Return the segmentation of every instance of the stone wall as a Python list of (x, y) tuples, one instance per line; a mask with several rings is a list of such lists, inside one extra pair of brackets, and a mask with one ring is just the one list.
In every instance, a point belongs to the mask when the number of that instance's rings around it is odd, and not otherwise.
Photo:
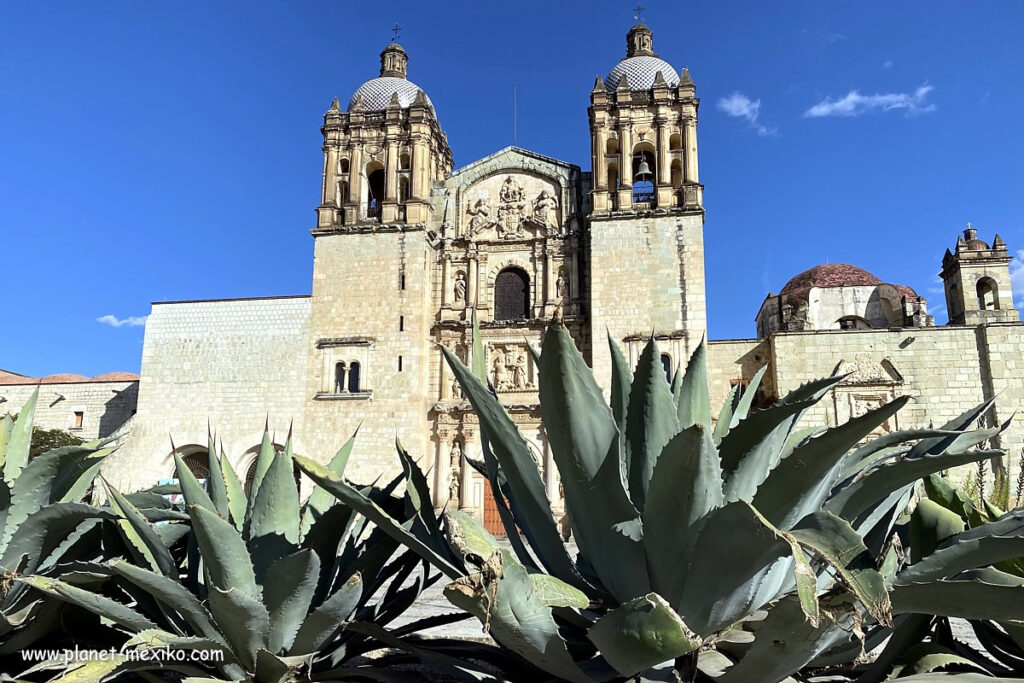
[[(369, 483), (400, 468), (395, 449), (396, 437), (415, 458), (433, 457), (427, 420), (429, 405), (427, 394), (429, 353), (436, 353), (428, 342), (433, 317), (427, 308), (432, 288), (430, 251), (422, 228), (404, 226), (400, 229), (317, 236), (316, 243), (310, 335), (307, 347), (305, 410), (301, 430), (314, 458), (327, 461), (358, 427), (358, 437), (346, 474), (355, 481)], [(325, 353), (363, 354), (360, 392), (332, 392), (331, 377), (324, 377), (331, 364), (324, 361)]]
[[(171, 438), (180, 451), (206, 450), (208, 423), (216, 432), (231, 463), (243, 478), (267, 423), (282, 444), (293, 421), (297, 424), (303, 413), (306, 351), (309, 334), (309, 297), (224, 300), (154, 304), (146, 326), (137, 414), (126, 440), (104, 467), (105, 476), (121, 489), (130, 490), (148, 486), (172, 474)], [(296, 428), (295, 452), (308, 453), (303, 434)]]
[[(45, 429), (58, 429), (66, 431), (86, 441), (111, 435), (135, 413), (139, 381), (91, 381), (38, 384), (36, 379), (29, 383), (0, 385), (0, 398), (5, 399), (0, 405), (0, 415), (18, 413), (38, 386), (39, 392), (34, 418), (34, 426)], [(80, 428), (75, 428), (76, 412), (82, 412), (82, 424)]]
[(706, 326), (702, 217), (699, 213), (673, 216), (623, 217), (591, 222), (590, 228), (589, 280), (590, 294), (590, 326), (593, 349), (592, 364), (599, 383), (606, 388), (611, 371), (609, 350), (604, 340), (608, 332), (627, 346), (627, 359), (635, 356), (636, 349), (653, 330), (665, 352), (672, 354), (673, 367), (684, 364), (704, 333)]

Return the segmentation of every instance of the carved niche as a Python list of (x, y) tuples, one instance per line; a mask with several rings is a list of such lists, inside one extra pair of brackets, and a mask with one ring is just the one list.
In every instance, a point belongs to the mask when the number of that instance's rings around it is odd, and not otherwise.
[(531, 359), (528, 350), (524, 344), (491, 344), (488, 350), (488, 369), (494, 389), (499, 392), (509, 392), (530, 391), (536, 388), (532, 378)]
[(464, 201), (465, 209), (463, 222), (466, 236), (472, 239), (518, 240), (534, 237), (540, 234), (558, 234), (561, 225), (559, 192), (557, 186), (549, 180), (524, 174), (497, 174), (482, 181), (468, 190)]
[[(833, 391), (836, 424), (841, 424), (851, 419), (859, 417), (890, 402), (902, 393), (903, 377), (888, 358), (877, 360), (868, 352), (856, 353), (852, 360), (843, 360), (836, 367), (835, 374), (846, 374), (845, 378)], [(898, 414), (891, 417), (871, 434), (875, 436), (894, 431), (899, 428)]]

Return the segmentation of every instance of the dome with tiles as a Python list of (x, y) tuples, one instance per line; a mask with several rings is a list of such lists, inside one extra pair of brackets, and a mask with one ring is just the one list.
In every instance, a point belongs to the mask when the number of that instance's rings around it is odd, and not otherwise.
[(423, 93), (423, 97), (427, 105), (433, 107), (429, 98), (423, 90), (407, 79), (408, 56), (404, 49), (397, 42), (392, 42), (380, 53), (381, 67), (380, 76), (364, 83), (353, 94), (348, 103), (348, 109), (352, 110), (359, 100), (366, 111), (384, 111), (396, 95), (400, 108), (408, 108), (413, 104), (419, 93)]
[(647, 90), (653, 87), (659, 71), (668, 86), (675, 87), (680, 84), (680, 75), (673, 66), (653, 53), (653, 34), (650, 28), (640, 23), (633, 26), (626, 35), (627, 49), (627, 56), (612, 69), (604, 80), (607, 89), (612, 92), (619, 87), (622, 80), (626, 78), (630, 91)]

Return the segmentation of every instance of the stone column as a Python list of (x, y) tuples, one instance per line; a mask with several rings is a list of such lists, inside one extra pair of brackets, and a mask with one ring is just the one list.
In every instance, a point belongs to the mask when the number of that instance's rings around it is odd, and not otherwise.
[(602, 129), (598, 129), (595, 139), (595, 143), (596, 147), (594, 171), (596, 177), (593, 179), (595, 188), (599, 190), (607, 190), (607, 184), (606, 151), (606, 132)]
[(670, 185), (668, 145), (668, 134), (667, 119), (663, 117), (657, 117), (655, 121), (657, 133), (657, 160), (658, 167), (657, 178), (657, 185)]
[(545, 266), (544, 270), (545, 274), (545, 293), (544, 300), (548, 303), (554, 303), (557, 293), (555, 289), (554, 262), (555, 249), (552, 247), (547, 247), (544, 251)]
[(442, 254), (442, 290), (441, 303), (442, 307), (450, 307), (455, 295), (451, 290), (454, 284), (452, 279), (451, 270), (451, 266), (452, 254), (446, 250)]
[(359, 146), (355, 146), (352, 151), (349, 178), (349, 196), (345, 203), (355, 204), (358, 208), (354, 222), (360, 222), (365, 218), (363, 214), (363, 209), (361, 202), (362, 183), (364, 174), (362, 160), (362, 148)]
[(398, 147), (397, 142), (393, 140), (388, 140), (386, 150), (386, 169), (385, 200), (391, 202), (397, 201), (397, 194), (398, 176), (397, 172), (398, 162)]
[(474, 303), (477, 308), (482, 307), (487, 308), (488, 304), (486, 291), (487, 285), (487, 253), (477, 254), (476, 269), (478, 271), (476, 276), (477, 286), (477, 290), (474, 297)]
[(449, 494), (450, 453), (452, 445), (452, 432), (448, 427), (438, 425), (437, 430), (437, 447), (434, 471), (433, 504), (435, 508), (441, 508), (449, 501)]
[(325, 162), (324, 183), (322, 201), (323, 205), (328, 205), (339, 206), (337, 195), (338, 180), (337, 176), (338, 164), (338, 149), (333, 145), (326, 145), (324, 149), (325, 153)]
[(699, 183), (697, 152), (696, 117), (691, 117), (685, 120), (685, 178), (686, 182)]
[(476, 252), (471, 252), (469, 256), (468, 269), (468, 282), (466, 298), (466, 302), (467, 308), (471, 306), (476, 308), (478, 279), (478, 257)]
[(531, 309), (532, 308), (534, 317), (538, 317), (543, 315), (544, 296), (546, 283), (545, 280), (543, 267), (544, 251), (540, 242), (536, 242), (532, 250), (532, 280), (533, 280)]
[(620, 122), (620, 168), (619, 172), (620, 186), (618, 193), (618, 209), (629, 208), (632, 204), (632, 133), (630, 121)]
[[(472, 479), (473, 468), (465, 461), (465, 457), (479, 457), (476, 452), (477, 448), (475, 440), (475, 430), (471, 427), (463, 425), (461, 429), (464, 459), (461, 464), (460, 481), (460, 490), (461, 498), (458, 504), (458, 510), (464, 510), (470, 507)], [(482, 515), (482, 509), (477, 512)]]
[(412, 156), (410, 164), (412, 179), (411, 198), (418, 199), (425, 198), (424, 183), (427, 173), (427, 166), (429, 150), (419, 135), (413, 135)]

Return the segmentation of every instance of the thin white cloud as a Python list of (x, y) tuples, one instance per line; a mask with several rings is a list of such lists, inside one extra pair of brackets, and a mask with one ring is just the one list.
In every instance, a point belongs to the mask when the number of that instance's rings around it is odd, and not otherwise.
[(825, 117), (832, 116), (855, 117), (875, 111), (904, 111), (909, 116), (930, 112), (936, 109), (935, 105), (927, 101), (927, 97), (934, 88), (928, 85), (922, 85), (912, 92), (865, 95), (856, 90), (851, 91), (841, 98), (833, 100), (827, 98), (807, 110), (804, 115), (808, 117)]
[(1024, 307), (1024, 249), (1018, 250), (1013, 260), (1010, 264), (1010, 275), (1012, 292), (1015, 304), (1018, 309)]
[(883, 63), (882, 68), (884, 69), (888, 69), (892, 68), (893, 64), (894, 64), (892, 60), (887, 60)]
[(128, 326), (132, 327), (139, 326), (143, 326), (146, 324), (147, 316), (143, 316), (139, 317), (133, 316), (122, 319), (118, 319), (116, 316), (108, 314), (97, 318), (97, 322), (117, 328), (117, 327)]
[(843, 42), (848, 39), (847, 35), (837, 32), (829, 34), (826, 38), (828, 42), (833, 43)]
[(726, 97), (721, 98), (717, 104), (717, 108), (730, 116), (745, 120), (762, 136), (768, 136), (775, 135), (777, 131), (774, 127), (767, 126), (759, 122), (759, 118), (761, 103), (760, 99), (754, 100), (737, 91)]

